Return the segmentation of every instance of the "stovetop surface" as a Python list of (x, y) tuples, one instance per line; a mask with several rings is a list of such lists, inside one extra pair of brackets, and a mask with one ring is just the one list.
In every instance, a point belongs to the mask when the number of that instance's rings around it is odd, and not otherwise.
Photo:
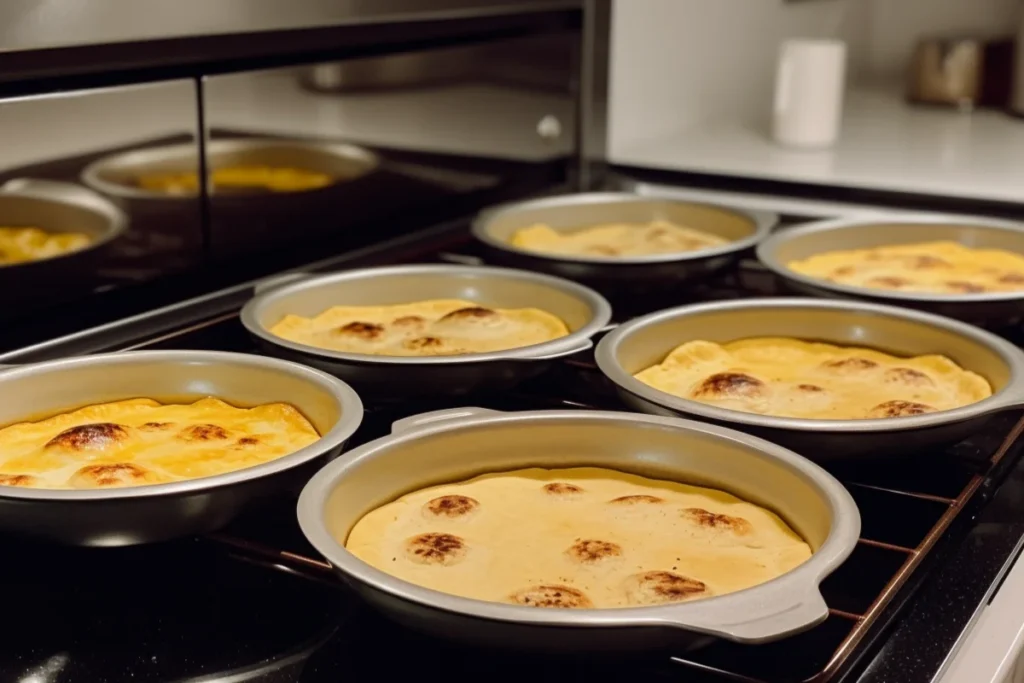
[[(625, 657), (608, 655), (540, 656), (519, 652), (469, 648), (397, 627), (363, 604), (335, 578), (303, 538), (295, 521), (294, 498), (282, 497), (253, 510), (216, 535), (147, 547), (115, 549), (71, 549), (5, 539), (10, 562), (0, 563), (0, 586), (5, 598), (4, 646), (0, 648), (0, 680), (59, 682), (228, 680), (237, 681), (313, 681), (362, 680), (369, 675), (432, 681), (478, 678), (550, 680), (671, 680), (704, 683), (731, 681), (775, 683), (816, 680), (850, 681), (929, 680), (902, 676), (912, 671), (911, 660), (943, 641), (939, 635), (908, 636), (898, 618), (913, 614), (913, 592), (928, 575), (936, 574), (949, 584), (944, 599), (977, 604), (979, 588), (989, 585), (1024, 532), (1004, 508), (1024, 498), (1024, 466), (1019, 461), (1021, 438), (993, 467), (992, 460), (1022, 417), (1013, 413), (996, 418), (985, 432), (941, 452), (926, 453), (901, 461), (831, 467), (855, 497), (863, 515), (863, 538), (851, 557), (822, 587), (832, 613), (826, 622), (802, 635), (769, 645), (748, 648), (721, 642), (696, 652), (665, 652)], [(388, 433), (392, 421), (424, 411), (469, 404), (504, 410), (559, 408), (623, 409), (584, 353), (516, 391), (464, 400), (368, 407), (366, 418), (353, 440), (353, 446)], [(255, 349), (235, 316), (226, 316), (177, 334), (137, 344), (138, 348), (193, 348), (250, 351)], [(652, 309), (698, 300), (772, 293), (764, 272), (746, 266), (736, 275), (663, 296), (644, 305)], [(965, 567), (956, 567), (958, 547), (978, 536), (979, 528), (990, 543), (970, 545), (979, 555)], [(471, 261), (475, 256), (456, 239), (450, 253), (417, 260)], [(896, 578), (902, 578), (892, 598), (879, 608), (879, 597)], [(645, 311), (617, 306), (619, 320)], [(839, 649), (848, 646), (840, 663), (830, 666)], [(876, 639), (893, 625), (891, 640)], [(892, 653), (892, 642), (902, 638), (901, 650)], [(962, 492), (977, 484), (977, 492), (965, 498)], [(981, 507), (993, 495), (997, 504)]]

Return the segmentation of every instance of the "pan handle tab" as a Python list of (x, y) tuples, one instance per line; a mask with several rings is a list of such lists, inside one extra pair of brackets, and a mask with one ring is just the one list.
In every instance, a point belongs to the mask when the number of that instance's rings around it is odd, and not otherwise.
[(823, 622), (829, 616), (829, 609), (819, 590), (815, 588), (807, 592), (801, 593), (795, 598), (785, 590), (776, 598), (762, 602), (748, 609), (731, 609), (727, 611), (714, 610), (703, 618), (682, 619), (669, 625), (700, 631), (744, 644), (756, 644), (799, 633)]
[(573, 355), (591, 349), (594, 345), (592, 340), (588, 339), (584, 339), (566, 348), (557, 351), (534, 356), (511, 358), (514, 360), (531, 361), (544, 360), (553, 360)]
[(401, 419), (393, 423), (391, 431), (392, 434), (401, 434), (419, 430), (439, 423), (468, 418), (500, 415), (502, 412), (478, 407), (465, 407), (461, 408), (447, 409), (427, 412)]

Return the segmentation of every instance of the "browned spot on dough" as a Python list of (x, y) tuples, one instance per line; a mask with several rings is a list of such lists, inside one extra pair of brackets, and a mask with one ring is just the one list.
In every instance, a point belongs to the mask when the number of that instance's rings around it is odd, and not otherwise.
[(452, 534), (431, 532), (418, 535), (407, 539), (405, 543), (406, 556), (413, 561), (421, 564), (450, 565), (457, 563), (464, 557), (467, 551), (467, 547), (463, 539)]
[(420, 316), (413, 315), (409, 316), (403, 316), (392, 321), (392, 324), (396, 326), (405, 328), (418, 327), (426, 323), (426, 319)]
[(951, 265), (948, 262), (940, 258), (928, 255), (918, 255), (908, 258), (908, 266), (913, 269), (921, 270), (928, 269), (949, 267)]
[(188, 441), (200, 441), (223, 440), (228, 438), (228, 432), (223, 428), (214, 424), (198, 424), (189, 426), (180, 432), (178, 436), (182, 439)]
[(737, 397), (756, 398), (764, 395), (766, 387), (762, 381), (747, 374), (734, 372), (715, 373), (707, 378), (693, 391), (693, 397)]
[(631, 603), (640, 605), (668, 603), (682, 601), (710, 594), (706, 583), (668, 571), (654, 570), (633, 575), (626, 580), (626, 587), (627, 597)]
[(1004, 284), (1020, 284), (1024, 285), (1024, 274), (1020, 273), (1009, 273), (1002, 276), (997, 281)]
[(580, 487), (572, 484), (561, 482), (553, 482), (542, 487), (542, 490), (547, 493), (553, 495), (568, 495), (582, 493), (583, 489)]
[(568, 548), (566, 552), (572, 559), (585, 564), (594, 563), (602, 560), (620, 556), (622, 555), (622, 548), (617, 544), (606, 541), (590, 539), (578, 539), (573, 545)]
[(452, 311), (440, 318), (441, 321), (452, 320), (472, 320), (491, 319), (499, 315), (496, 311), (483, 307), (476, 306), (459, 309)]
[(31, 487), (37, 484), (37, 478), (30, 475), (20, 474), (0, 474), (0, 485), (5, 486)]
[(431, 349), (441, 347), (443, 344), (442, 340), (436, 337), (428, 336), (424, 336), (408, 340), (403, 344), (408, 348), (416, 350), (421, 349)]
[(874, 407), (869, 413), (869, 417), (876, 418), (890, 418), (894, 417), (918, 415), (934, 412), (934, 408), (928, 405), (909, 401), (899, 400), (892, 400), (880, 404)]
[(146, 431), (154, 431), (166, 429), (172, 426), (175, 423), (169, 422), (147, 422), (139, 426), (139, 428)]
[(479, 507), (479, 502), (471, 497), (460, 495), (446, 495), (431, 500), (426, 503), (424, 507), (424, 512), (436, 516), (452, 518), (462, 517), (471, 513)]
[(613, 499), (609, 502), (613, 504), (625, 505), (646, 504), (655, 504), (665, 502), (662, 498), (650, 495), (629, 495)]
[(550, 585), (538, 585), (518, 591), (510, 596), (510, 600), (515, 603), (526, 606), (548, 608), (562, 608), (567, 609), (592, 607), (592, 603), (583, 592), (569, 586), (554, 584)]
[(687, 508), (682, 511), (684, 516), (700, 526), (715, 529), (728, 530), (738, 535), (750, 534), (753, 528), (750, 522), (743, 518), (712, 512), (699, 508)]
[(896, 383), (909, 386), (932, 386), (934, 383), (928, 375), (915, 369), (902, 367), (889, 368), (885, 373), (885, 378), (887, 382)]
[(250, 437), (243, 437), (237, 440), (236, 444), (240, 446), (249, 446), (256, 445), (260, 443), (260, 439), (256, 437), (248, 436)]
[(892, 276), (873, 277), (867, 281), (867, 285), (885, 288), (901, 288), (912, 284), (910, 280), (903, 278)]
[(944, 284), (951, 290), (962, 293), (978, 293), (985, 292), (986, 288), (982, 285), (966, 281), (948, 281)]
[(367, 340), (373, 340), (378, 338), (384, 333), (384, 327), (379, 324), (355, 321), (347, 324), (337, 329), (337, 333), (361, 338)]
[(115, 464), (106, 464), (88, 465), (78, 470), (68, 481), (76, 487), (97, 486), (104, 487), (137, 484), (141, 484), (147, 481), (147, 470), (132, 463), (119, 463)]
[(855, 357), (839, 359), (824, 362), (823, 367), (840, 372), (853, 374), (870, 370), (878, 367), (878, 363), (865, 358)]
[(60, 447), (72, 450), (100, 450), (128, 438), (128, 431), (124, 426), (112, 423), (94, 423), (76, 426), (62, 431), (45, 444), (46, 448)]
[(843, 266), (836, 269), (830, 274), (834, 277), (843, 277), (851, 275), (855, 272), (855, 268), (851, 266)]
[(823, 392), (824, 388), (817, 385), (809, 384), (799, 384), (797, 387), (798, 390), (810, 393), (814, 393)]

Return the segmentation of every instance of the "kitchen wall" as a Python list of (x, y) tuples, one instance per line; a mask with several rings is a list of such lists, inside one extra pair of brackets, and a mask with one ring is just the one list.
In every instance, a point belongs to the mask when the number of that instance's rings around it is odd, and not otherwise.
[(672, 135), (676, 131), (707, 121), (728, 119), (742, 125), (760, 125), (768, 116), (774, 80), (775, 61), (779, 42), (790, 37), (837, 37), (848, 41), (852, 81), (882, 76), (898, 78), (919, 35), (955, 31), (986, 34), (1012, 32), (1020, 0), (804, 0), (796, 3), (782, 0), (614, 0), (613, 20), (609, 151), (613, 160), (620, 151)]

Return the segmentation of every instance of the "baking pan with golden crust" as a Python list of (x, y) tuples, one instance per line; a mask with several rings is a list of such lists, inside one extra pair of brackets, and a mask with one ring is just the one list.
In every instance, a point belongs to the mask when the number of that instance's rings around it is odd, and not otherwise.
[[(921, 452), (938, 445), (958, 442), (980, 429), (997, 412), (1024, 407), (1024, 351), (993, 334), (958, 321), (926, 313), (870, 303), (800, 298), (774, 298), (697, 304), (653, 313), (623, 324), (602, 339), (595, 353), (597, 364), (629, 405), (646, 413), (695, 417), (743, 430), (792, 448), (808, 458), (821, 461)], [(781, 417), (722, 408), (661, 391), (633, 377), (637, 373), (662, 361), (672, 350), (687, 341), (702, 340), (721, 343), (753, 337), (782, 337), (875, 349), (898, 356), (940, 354), (985, 378), (993, 388), (992, 397), (958, 408), (897, 418), (834, 420)]]
[[(590, 349), (593, 345), (591, 338), (609, 322), (612, 310), (604, 298), (586, 287), (563, 279), (530, 272), (492, 267), (442, 265), (405, 265), (363, 269), (301, 279), (260, 293), (245, 305), (240, 315), (243, 324), (265, 352), (323, 369), (353, 384), (363, 396), (377, 400), (405, 400), (435, 396), (455, 396), (483, 390), (504, 390), (541, 373), (556, 359)], [(316, 316), (332, 306), (371, 306), (419, 302), (436, 299), (461, 299), (492, 308), (538, 308), (563, 320), (570, 334), (547, 342), (499, 351), (437, 356), (389, 356), (352, 353), (324, 349), (283, 339), (269, 330), (286, 315)]]
[[(852, 497), (840, 483), (820, 467), (786, 449), (738, 431), (682, 419), (599, 411), (531, 411), (504, 413), (477, 407), (427, 413), (398, 421), (389, 436), (370, 442), (322, 468), (305, 486), (298, 503), (299, 524), (310, 543), (328, 559), (342, 579), (379, 610), (399, 622), (441, 636), (492, 646), (548, 650), (595, 652), (697, 646), (717, 637), (751, 645), (781, 639), (822, 622), (829, 612), (818, 587), (850, 555), (859, 540), (860, 516)], [(363, 562), (343, 547), (349, 531), (366, 513), (413, 490), (488, 473), (531, 467), (557, 468), (595, 466), (657, 478), (718, 488), (774, 511), (805, 540), (813, 551), (809, 559), (783, 575), (756, 586), (724, 595), (666, 605), (601, 609), (549, 609), (471, 599), (424, 588), (396, 578)]]
[[(501, 265), (549, 273), (584, 283), (610, 295), (623, 291), (654, 290), (706, 277), (734, 265), (744, 253), (766, 236), (778, 221), (778, 216), (765, 212), (744, 210), (630, 193), (597, 192), (566, 195), (505, 204), (484, 210), (472, 224), (472, 235), (485, 246), (488, 260)], [(569, 256), (542, 253), (513, 246), (510, 242), (516, 231), (541, 223), (561, 232), (610, 223), (647, 223), (661, 219), (679, 226), (694, 229), (729, 240), (727, 244), (689, 251), (626, 257), (591, 255)]]
[(350, 387), (328, 374), (293, 363), (249, 354), (209, 351), (138, 351), (62, 359), (0, 370), (0, 426), (40, 419), (85, 406), (141, 397), (172, 403), (190, 402), (210, 395), (240, 407), (282, 402), (297, 408), (316, 429), (322, 438), (299, 450), (261, 464), (214, 476), (160, 484), (92, 489), (48, 489), (0, 485), (0, 531), (76, 545), (111, 546), (139, 544), (206, 532), (223, 526), (256, 499), (302, 483), (312, 469), (338, 453), (363, 420), (362, 401)]
[(964, 218), (944, 216), (900, 216), (885, 219), (875, 218), (840, 219), (815, 222), (777, 232), (760, 243), (757, 248), (758, 259), (793, 291), (823, 297), (856, 299), (918, 309), (978, 324), (1005, 325), (1024, 319), (1024, 291), (940, 294), (851, 286), (793, 272), (786, 264), (826, 252), (940, 241), (952, 241), (974, 248), (1006, 250), (1024, 256), (1024, 224), (989, 218)]

